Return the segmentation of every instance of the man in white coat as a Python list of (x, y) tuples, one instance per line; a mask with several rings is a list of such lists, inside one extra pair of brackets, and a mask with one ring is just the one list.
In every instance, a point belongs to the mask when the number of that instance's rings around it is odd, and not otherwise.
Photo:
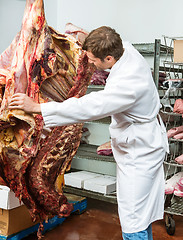
[(41, 113), (44, 119), (44, 123), (48, 127), (60, 126), (99, 119), (107, 116), (111, 116), (112, 121), (109, 128), (111, 137), (112, 148), (115, 160), (117, 164), (117, 196), (119, 216), (122, 229), (123, 239), (134, 240), (142, 239), (145, 240), (152, 240), (152, 232), (151, 223), (159, 219), (163, 219), (164, 207), (164, 179), (163, 162), (168, 146), (166, 132), (161, 119), (158, 115), (160, 107), (160, 102), (158, 93), (152, 77), (151, 71), (145, 60), (139, 53), (130, 43), (122, 41), (118, 33), (109, 27), (104, 26), (92, 31), (86, 39), (83, 45), (83, 49), (87, 51), (87, 55), (90, 62), (94, 64), (99, 70), (111, 69), (104, 90), (88, 94), (80, 98), (71, 98), (61, 103), (53, 102), (40, 104), (36, 103), (26, 95), (18, 93), (13, 96), (9, 106), (10, 109), (18, 108), (30, 113)]

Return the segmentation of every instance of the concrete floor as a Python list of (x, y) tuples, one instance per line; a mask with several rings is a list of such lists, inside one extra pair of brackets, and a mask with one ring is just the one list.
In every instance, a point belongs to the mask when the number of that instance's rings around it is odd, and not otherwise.
[[(118, 217), (117, 210), (117, 205), (95, 200), (88, 199), (88, 206), (86, 211), (80, 215), (73, 214), (65, 220), (62, 224), (48, 232), (45, 233), (43, 240), (118, 240), (122, 239), (121, 234), (121, 230)], [(183, 216), (174, 216), (175, 224), (176, 224), (175, 233), (173, 236), (168, 235), (166, 231), (165, 226), (164, 220), (153, 223), (153, 236), (154, 240), (183, 240)], [(35, 240), (37, 239), (36, 235), (31, 235), (23, 239), (26, 240)]]

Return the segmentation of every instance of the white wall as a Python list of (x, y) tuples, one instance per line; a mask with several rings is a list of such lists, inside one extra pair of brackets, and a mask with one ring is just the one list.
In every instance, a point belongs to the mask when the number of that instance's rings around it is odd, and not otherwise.
[[(23, 18), (24, 11), (26, 0), (0, 0), (0, 53), (1, 53), (9, 46), (16, 34), (20, 31), (21, 27), (22, 18)], [(45, 10), (46, 19), (47, 19), (49, 25), (55, 28), (57, 28), (57, 8), (58, 10), (57, 4), (57, 0), (44, 0)]]
[(182, 29), (183, 16), (182, 12), (183, 6), (183, 0), (111, 0), (64, 0), (60, 0), (60, 13), (58, 16), (58, 28), (63, 31), (65, 23), (71, 22), (88, 30), (91, 30), (102, 25), (108, 25), (116, 29), (124, 39), (128, 40), (133, 43), (138, 42), (154, 42), (154, 38), (160, 38), (164, 35), (173, 36), (183, 36), (183, 27)]
[(9, 45), (15, 36), (18, 31), (20, 31), (21, 23), (23, 15), (23, 13), (25, 5), (25, 1), (7, 0), (0, 0), (0, 53)]
[[(120, 33), (122, 38), (133, 43), (140, 42), (154, 42), (154, 38), (162, 38), (162, 35), (175, 36), (183, 36), (183, 30), (182, 26), (183, 20), (183, 13), (182, 15), (183, 4), (183, 0), (105, 0), (44, 0), (45, 6), (45, 11), (48, 24), (53, 27), (62, 32), (64, 31), (64, 27), (67, 22), (71, 22), (89, 31), (102, 25), (108, 25), (116, 29)], [(25, 5), (25, 0), (0, 0), (0, 53), (10, 44), (13, 38), (20, 29)]]

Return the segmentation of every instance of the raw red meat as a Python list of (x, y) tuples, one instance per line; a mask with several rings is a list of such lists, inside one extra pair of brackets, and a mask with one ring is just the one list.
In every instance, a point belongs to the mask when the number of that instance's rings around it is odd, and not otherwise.
[(111, 141), (107, 142), (101, 145), (97, 148), (97, 154), (99, 155), (112, 156), (113, 155), (111, 146), (111, 142), (109, 142)]
[(181, 178), (180, 178), (175, 187), (174, 191), (174, 195), (181, 197), (183, 197), (183, 177)]
[[(25, 93), (36, 101), (40, 103), (54, 100), (60, 102), (70, 97), (80, 97), (86, 93), (87, 87), (90, 82), (91, 76), (94, 71), (94, 67), (88, 64), (88, 59), (85, 52), (82, 51), (81, 46), (74, 37), (59, 33), (47, 25), (45, 18), (44, 11), (43, 0), (27, 0), (21, 30), (17, 35), (9, 48), (4, 51), (0, 57), (0, 91), (2, 101), (0, 111), (0, 175), (6, 183), (15, 193), (18, 198), (26, 205), (29, 210), (33, 220), (39, 218), (41, 222), (49, 217), (54, 215), (63, 216), (68, 216), (72, 210), (72, 205), (68, 203), (66, 198), (63, 194), (62, 183), (64, 172), (70, 169), (72, 159), (75, 154), (80, 143), (81, 133), (83, 124), (78, 124), (50, 129), (44, 129), (42, 116), (27, 114), (20, 110), (8, 110), (8, 103), (14, 93), (18, 92)], [(41, 237), (42, 223), (38, 232), (38, 237)]]
[(183, 99), (177, 99), (175, 102), (173, 112), (181, 114), (183, 114)]
[(183, 154), (175, 158), (175, 161), (179, 164), (183, 164)]
[(183, 139), (183, 132), (177, 134), (172, 138), (177, 139)]
[(93, 74), (91, 80), (91, 85), (104, 85), (106, 84), (106, 80), (109, 74), (109, 72), (102, 70), (104, 71), (96, 70)]
[(168, 138), (173, 138), (171, 137), (176, 138), (178, 137), (174, 137), (177, 135), (183, 133), (183, 126), (177, 126), (179, 127), (175, 127), (168, 130), (167, 134)]
[(167, 180), (166, 179), (165, 188), (165, 194), (172, 194), (174, 192), (175, 188), (176, 185), (179, 180), (179, 179), (183, 177), (183, 172), (179, 172), (175, 174), (172, 176), (172, 177)]

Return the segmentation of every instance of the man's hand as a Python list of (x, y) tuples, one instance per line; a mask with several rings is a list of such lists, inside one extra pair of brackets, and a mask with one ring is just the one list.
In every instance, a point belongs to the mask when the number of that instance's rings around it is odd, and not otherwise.
[(32, 98), (29, 97), (25, 94), (21, 93), (17, 93), (13, 95), (9, 104), (9, 109), (18, 109), (23, 110), (28, 113), (39, 113), (40, 115), (41, 111), (41, 108), (39, 103), (34, 102)]

